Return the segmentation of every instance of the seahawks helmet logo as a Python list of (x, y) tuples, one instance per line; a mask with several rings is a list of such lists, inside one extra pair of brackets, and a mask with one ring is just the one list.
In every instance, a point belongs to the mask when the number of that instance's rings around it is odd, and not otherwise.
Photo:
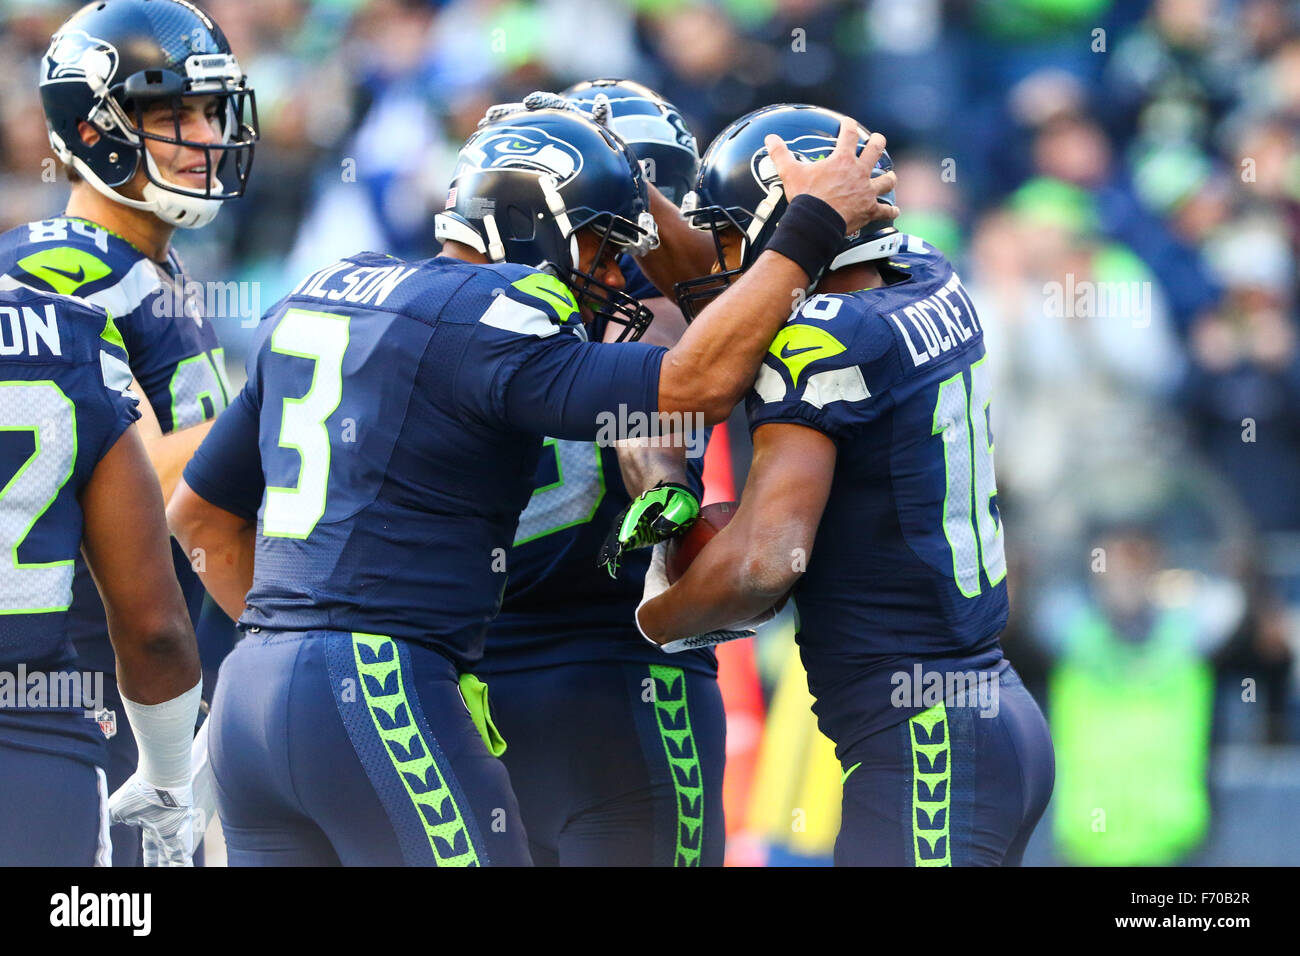
[(676, 112), (670, 111), (666, 118), (675, 131), (677, 144), (694, 152), (697, 152), (697, 141), (686, 125), (681, 115)]
[[(809, 134), (786, 141), (786, 145), (797, 158), (809, 162), (819, 161), (828, 157), (834, 149), (837, 141), (835, 137), (819, 134)], [(765, 146), (754, 153), (751, 162), (751, 171), (760, 188), (765, 191), (780, 179)]]
[(571, 144), (535, 127), (509, 127), (494, 130), (487, 136), (467, 144), (463, 151), (457, 173), (462, 173), (470, 169), (523, 168), (551, 174), (558, 180), (558, 185), (563, 186), (574, 179), (583, 167), (583, 156), (579, 150)]
[(119, 58), (116, 48), (105, 41), (92, 37), (80, 30), (73, 30), (56, 35), (43, 59), (42, 84), (75, 81), (90, 81), (92, 86), (106, 85), (116, 72)]

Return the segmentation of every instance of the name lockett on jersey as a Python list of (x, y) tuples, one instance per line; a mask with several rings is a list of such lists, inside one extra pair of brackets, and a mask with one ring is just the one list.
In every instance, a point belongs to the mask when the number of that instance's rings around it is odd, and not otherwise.
[(957, 275), (953, 274), (939, 291), (903, 307), (901, 319), (897, 312), (890, 312), (890, 318), (900, 332), (915, 366), (918, 367), (964, 343), (981, 330), (975, 311)]

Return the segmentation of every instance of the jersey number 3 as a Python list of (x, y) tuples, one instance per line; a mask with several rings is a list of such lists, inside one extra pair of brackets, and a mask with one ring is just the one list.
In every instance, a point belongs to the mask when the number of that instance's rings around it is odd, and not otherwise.
[(985, 357), (970, 366), (971, 387), (968, 395), (963, 373), (958, 373), (940, 383), (933, 418), (932, 435), (942, 437), (947, 485), (943, 507), (943, 530), (951, 550), (954, 580), (960, 592), (969, 599), (981, 595), (980, 567), (981, 563), (990, 586), (996, 586), (1005, 577), (1006, 567), (1001, 520), (993, 515), (990, 505), (997, 493), (988, 423), (991, 382)]
[(312, 379), (307, 392), (300, 398), (283, 398), (279, 446), (296, 450), (301, 461), (296, 485), (292, 487), (267, 486), (261, 533), (268, 537), (307, 538), (325, 512), (331, 456), (330, 435), (325, 423), (338, 407), (342, 396), (342, 363), (349, 341), (349, 316), (290, 309), (281, 319), (271, 336), (271, 352), (314, 361)]

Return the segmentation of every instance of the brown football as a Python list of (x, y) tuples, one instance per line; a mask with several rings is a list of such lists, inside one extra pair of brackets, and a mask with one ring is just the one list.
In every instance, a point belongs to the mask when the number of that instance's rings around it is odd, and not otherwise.
[(691, 528), (684, 535), (669, 541), (666, 559), (666, 570), (669, 583), (674, 583), (682, 576), (704, 547), (718, 532), (730, 522), (738, 507), (737, 502), (717, 502), (703, 507)]
[[(686, 534), (669, 542), (666, 560), (666, 571), (669, 583), (675, 583), (685, 572), (708, 542), (732, 520), (738, 507), (737, 502), (718, 502), (703, 507), (696, 521)], [(780, 613), (794, 591), (792, 587), (773, 607), (774, 613)]]

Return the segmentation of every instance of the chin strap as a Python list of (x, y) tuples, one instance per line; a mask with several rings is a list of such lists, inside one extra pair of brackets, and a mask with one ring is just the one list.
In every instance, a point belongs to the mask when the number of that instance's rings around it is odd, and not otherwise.
[[(51, 141), (60, 159), (73, 167), (81, 177), (106, 198), (127, 207), (151, 213), (168, 224), (182, 228), (200, 228), (210, 223), (221, 210), (222, 200), (185, 196), (164, 189), (150, 181), (142, 188), (143, 200), (130, 199), (108, 185), (90, 169), (88, 165), (69, 151), (55, 136), (51, 135)], [(144, 153), (151, 174), (159, 180), (163, 178), (151, 156), (145, 148)]]

